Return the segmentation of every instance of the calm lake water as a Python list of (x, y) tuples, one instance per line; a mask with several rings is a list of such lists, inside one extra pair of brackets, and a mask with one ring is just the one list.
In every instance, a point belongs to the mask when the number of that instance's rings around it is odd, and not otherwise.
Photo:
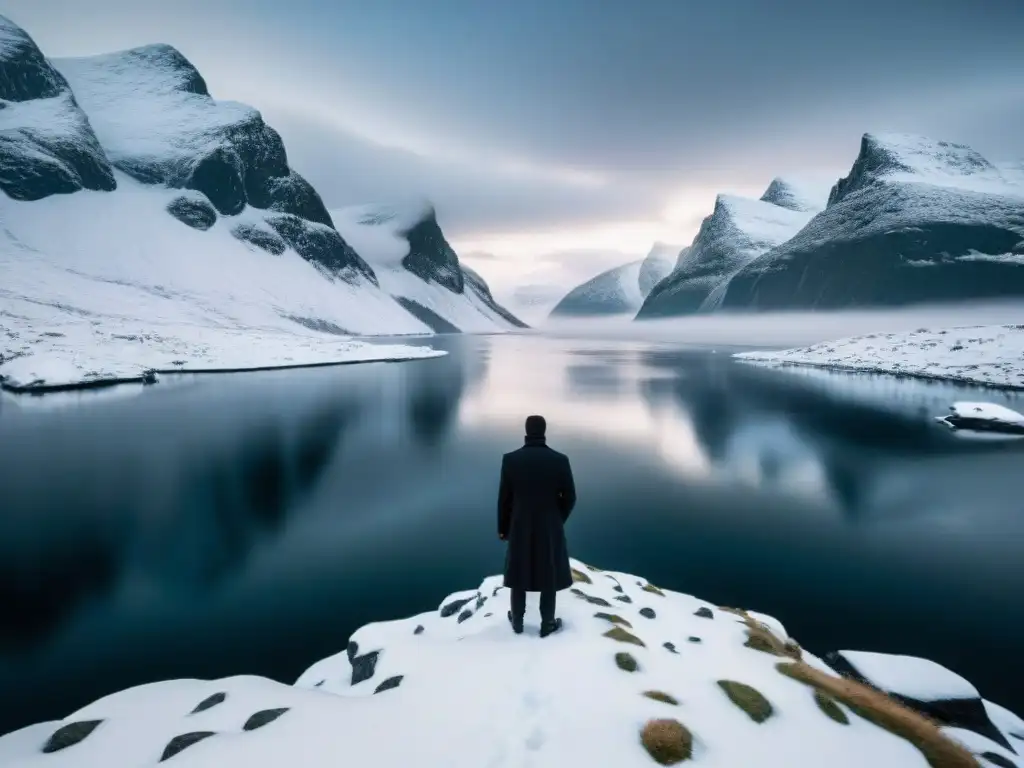
[(343, 648), (350, 633), (362, 624), (434, 609), (449, 592), (473, 587), (503, 564), (503, 549), (495, 534), (495, 498), (500, 455), (521, 443), (523, 417), (535, 411), (548, 417), (550, 443), (572, 457), (580, 500), (567, 531), (572, 554), (601, 567), (638, 573), (663, 586), (776, 615), (811, 652), (850, 648), (927, 656), (970, 678), (988, 698), (1024, 713), (1024, 441), (964, 441), (933, 422), (956, 399), (990, 399), (1024, 410), (1022, 398), (883, 377), (768, 370), (731, 361), (727, 349), (684, 349), (664, 344), (526, 336), (434, 338), (452, 354), (433, 360), (168, 380), (119, 398), (2, 400), (0, 419), (0, 732), (64, 715), (116, 689), (165, 678), (261, 674), (290, 683), (311, 663)]

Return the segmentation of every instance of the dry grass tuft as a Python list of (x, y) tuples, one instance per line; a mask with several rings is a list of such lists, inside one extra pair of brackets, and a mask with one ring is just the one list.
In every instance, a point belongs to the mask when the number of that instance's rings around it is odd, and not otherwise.
[(579, 570), (574, 568), (571, 569), (572, 578), (573, 582), (580, 582), (589, 584), (593, 583), (591, 578), (586, 574)]
[(832, 676), (801, 662), (791, 663), (780, 663), (775, 666), (779, 672), (793, 679), (811, 686), (845, 705), (857, 715), (890, 732), (907, 740), (920, 750), (932, 768), (979, 768), (979, 764), (975, 757), (961, 745), (944, 735), (936, 724), (885, 694), (853, 680)]
[(589, 603), (604, 607), (611, 607), (611, 603), (601, 597), (589, 595), (578, 588), (572, 587), (574, 588), (570, 588), (570, 592), (579, 598), (585, 600)]
[(639, 666), (637, 660), (629, 652), (617, 652), (615, 655), (615, 660), (616, 664), (621, 670), (629, 672), (636, 672)]
[(775, 713), (771, 704), (760, 692), (748, 685), (734, 681), (726, 680), (719, 680), (718, 684), (734, 704), (742, 710), (756, 723), (763, 723)]
[(660, 596), (664, 597), (665, 596), (664, 592), (653, 584), (649, 583), (642, 585), (641, 589), (646, 592), (654, 594)]
[(744, 609), (741, 609), (724, 606), (718, 606), (719, 610), (725, 612), (740, 616), (745, 619), (749, 618), (749, 617)]
[(603, 636), (620, 642), (629, 643), (642, 647), (646, 647), (644, 642), (638, 637), (627, 631), (620, 626), (616, 626), (602, 634)]
[(592, 572), (602, 572), (602, 569), (599, 568), (585, 563), (585, 567)]
[(593, 614), (595, 618), (603, 619), (612, 623), (615, 624), (621, 625), (628, 628), (632, 628), (632, 624), (627, 620), (616, 614), (601, 612)]
[(843, 725), (849, 725), (849, 720), (845, 713), (832, 698), (819, 689), (814, 689), (814, 698), (817, 705), (824, 714), (836, 722)]
[(802, 652), (798, 644), (791, 641), (784, 642), (778, 638), (764, 625), (753, 620), (750, 616), (745, 616), (744, 621), (747, 627), (748, 640), (743, 644), (749, 648), (781, 657), (787, 657), (799, 661), (802, 656)]
[(654, 760), (661, 765), (673, 765), (689, 759), (692, 755), (693, 737), (689, 730), (678, 721), (673, 719), (655, 719), (647, 722), (641, 731), (640, 736), (641, 743)]
[(656, 690), (643, 691), (642, 695), (653, 700), (654, 700), (668, 704), (678, 706), (679, 703), (677, 699), (666, 693)]

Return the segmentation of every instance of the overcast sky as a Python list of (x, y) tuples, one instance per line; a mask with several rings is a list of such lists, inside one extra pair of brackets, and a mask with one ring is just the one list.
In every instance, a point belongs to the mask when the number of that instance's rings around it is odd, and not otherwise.
[(829, 182), (848, 170), (864, 131), (905, 131), (969, 143), (991, 159), (1024, 158), (1024, 0), (513, 0), (105, 0), (3, 0), (2, 12), (26, 28), (49, 56), (90, 54), (158, 41), (175, 45), (202, 71), (215, 98), (250, 102), (282, 133), (293, 165), (316, 185), (330, 207), (426, 195), (436, 203), (441, 224), (464, 258), (501, 289), (518, 282), (572, 281), (643, 254), (654, 239), (686, 244), (719, 191), (758, 195), (776, 174)]

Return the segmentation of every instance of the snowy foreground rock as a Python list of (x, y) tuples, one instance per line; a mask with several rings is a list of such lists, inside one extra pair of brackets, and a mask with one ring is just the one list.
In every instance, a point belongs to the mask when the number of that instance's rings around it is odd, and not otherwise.
[(931, 330), (923, 329), (906, 333), (873, 334), (821, 343), (807, 347), (778, 351), (762, 351), (739, 353), (735, 358), (748, 362), (778, 365), (800, 365), (843, 370), (895, 374), (966, 382), (999, 387), (1024, 388), (1024, 325), (1001, 325), (964, 327)]
[[(528, 604), (526, 633), (514, 636), (505, 617), (509, 601), (499, 575), (486, 578), (478, 589), (452, 594), (434, 612), (365, 626), (353, 635), (345, 651), (312, 665), (292, 687), (258, 677), (164, 681), (110, 695), (57, 722), (41, 723), (0, 738), (0, 764), (10, 768), (135, 768), (169, 760), (181, 767), (370, 766), (377, 768), (514, 766), (645, 766), (686, 762), (719, 767), (792, 768), (796, 766), (982, 768), (1019, 765), (1024, 741), (1024, 720), (980, 697), (973, 686), (947, 670), (921, 659), (843, 652), (841, 659), (861, 681), (840, 677), (829, 665), (802, 650), (777, 620), (760, 614), (719, 607), (686, 595), (660, 589), (633, 575), (602, 571), (573, 560), (575, 587), (559, 596), (564, 630), (541, 641), (534, 603)], [(943, 718), (966, 707), (979, 719), (968, 723)], [(928, 719), (912, 709), (922, 704), (932, 708)], [(901, 690), (918, 698), (895, 698)]]

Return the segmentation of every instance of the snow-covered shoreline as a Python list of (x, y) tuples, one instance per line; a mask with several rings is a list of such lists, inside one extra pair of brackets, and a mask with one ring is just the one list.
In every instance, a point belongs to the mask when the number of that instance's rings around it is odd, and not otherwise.
[[(401, 619), (371, 623), (354, 632), (344, 651), (312, 664), (292, 686), (255, 676), (155, 682), (113, 693), (60, 720), (40, 723), (0, 737), (0, 763), (7, 768), (128, 768), (173, 759), (179, 768), (254, 768), (295, 763), (310, 767), (346, 765), (396, 768), (417, 765), (475, 768), (529, 764), (536, 768), (605, 765), (640, 768), (690, 761), (725, 766), (861, 768), (866, 763), (895, 768), (931, 765), (958, 768), (1014, 764), (1024, 744), (1024, 720), (986, 699), (966, 680), (933, 662), (913, 657), (845, 651), (820, 659), (799, 646), (777, 619), (757, 612), (724, 607), (652, 585), (636, 575), (602, 570), (573, 559), (573, 587), (558, 596), (564, 629), (543, 641), (538, 636), (536, 595), (529, 596), (525, 634), (513, 635), (506, 618), (510, 598), (499, 574), (485, 578), (477, 589), (454, 592), (431, 611)], [(975, 714), (969, 723), (956, 716), (966, 705)]]
[(899, 333), (876, 333), (820, 343), (805, 347), (775, 351), (756, 351), (737, 353), (733, 356), (742, 362), (778, 366), (794, 365), (845, 371), (889, 374), (961, 382), (1002, 389), (1024, 390), (1024, 325), (988, 325), (918, 330)]

